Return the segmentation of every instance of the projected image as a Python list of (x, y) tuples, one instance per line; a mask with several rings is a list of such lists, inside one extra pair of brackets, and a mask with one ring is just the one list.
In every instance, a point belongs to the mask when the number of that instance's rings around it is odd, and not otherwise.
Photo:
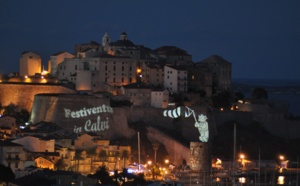
[(199, 135), (199, 140), (202, 142), (207, 142), (209, 138), (209, 130), (208, 126), (207, 117), (206, 116), (202, 114), (198, 115), (198, 120), (196, 117), (195, 111), (186, 106), (182, 111), (182, 107), (178, 107), (174, 109), (170, 110), (166, 110), (162, 113), (165, 117), (176, 118), (180, 117), (182, 115), (185, 117), (190, 117), (192, 114), (195, 120), (195, 124), (194, 126), (198, 129), (200, 136)]

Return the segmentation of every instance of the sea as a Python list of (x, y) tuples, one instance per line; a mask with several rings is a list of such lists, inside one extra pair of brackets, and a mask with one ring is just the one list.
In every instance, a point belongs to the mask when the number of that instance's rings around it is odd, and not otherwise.
[(272, 100), (283, 101), (289, 104), (289, 113), (294, 116), (300, 116), (300, 79), (245, 79), (232, 79), (232, 87), (234, 92), (238, 92), (239, 91), (244, 94), (246, 98), (250, 98), (252, 93), (255, 88), (263, 88), (267, 91), (268, 95), (268, 100)]

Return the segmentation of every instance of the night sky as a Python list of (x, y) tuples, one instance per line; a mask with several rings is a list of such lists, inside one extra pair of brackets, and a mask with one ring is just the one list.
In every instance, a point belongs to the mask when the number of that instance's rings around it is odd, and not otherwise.
[(129, 38), (134, 44), (141, 45), (154, 49), (166, 45), (173, 45), (185, 50), (193, 56), (193, 61), (197, 62), (215, 54), (220, 56), (232, 63), (232, 78), (271, 79), (300, 79), (300, 0), (233, 0), (229, 1), (223, 0), (143, 0), (23, 0), (0, 0), (0, 72), (6, 73), (19, 71), (19, 59), (23, 51), (33, 51), (41, 54), (43, 64), (47, 69), (47, 62), (52, 54), (63, 51), (74, 53), (74, 45), (81, 43), (86, 43), (93, 41), (100, 43), (103, 35), (108, 32), (112, 41), (118, 40), (121, 33), (126, 32)]

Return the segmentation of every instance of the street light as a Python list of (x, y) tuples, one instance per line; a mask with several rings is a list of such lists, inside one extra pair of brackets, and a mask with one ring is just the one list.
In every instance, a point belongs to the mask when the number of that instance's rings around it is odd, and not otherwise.
[(240, 154), (241, 164), (242, 166), (242, 170), (244, 170), (245, 162), (244, 163), (245, 155), (244, 154)]
[(279, 158), (280, 160), (284, 160), (286, 158), (282, 155), (280, 155)]
[(168, 166), (169, 161), (167, 158), (165, 161), (166, 166), (167, 164)]

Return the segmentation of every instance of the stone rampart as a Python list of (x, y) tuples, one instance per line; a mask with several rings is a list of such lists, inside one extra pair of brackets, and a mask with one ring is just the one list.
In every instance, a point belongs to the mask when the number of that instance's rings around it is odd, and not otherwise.
[(91, 95), (69, 94), (37, 94), (34, 99), (34, 103), (32, 108), (32, 112), (30, 118), (30, 123), (36, 123), (44, 121), (48, 122), (52, 122), (67, 130), (82, 134), (82, 133), (91, 132), (99, 134), (107, 139), (111, 139), (121, 137), (125, 137), (129, 138), (136, 133), (128, 127), (127, 119), (124, 108), (114, 108), (110, 107), (110, 100), (105, 97), (98, 97)]
[(152, 127), (148, 127), (147, 130), (147, 135), (150, 141), (156, 143), (163, 144), (167, 151), (170, 159), (170, 162), (174, 162), (177, 166), (178, 165), (182, 163), (180, 161), (184, 158), (187, 162), (189, 165), (190, 161), (190, 152), (189, 147), (188, 147), (185, 145), (180, 143), (174, 139), (168, 136), (161, 131), (156, 129)]
[(30, 112), (34, 101), (34, 97), (36, 94), (47, 93), (75, 93), (75, 91), (65, 87), (58, 85), (37, 84), (15, 83), (0, 83), (0, 101), (2, 106), (6, 106), (10, 104), (13, 104), (19, 106), (20, 108), (24, 108)]

